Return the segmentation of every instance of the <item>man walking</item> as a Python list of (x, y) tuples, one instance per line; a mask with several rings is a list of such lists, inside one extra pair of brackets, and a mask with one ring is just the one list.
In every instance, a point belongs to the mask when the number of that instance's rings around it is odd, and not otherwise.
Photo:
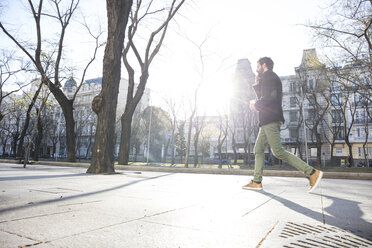
[(274, 64), (271, 58), (267, 57), (263, 57), (258, 60), (257, 65), (257, 72), (256, 83), (253, 87), (256, 93), (258, 100), (250, 104), (250, 109), (258, 111), (259, 117), (259, 132), (254, 149), (255, 159), (255, 167), (253, 180), (248, 184), (243, 186), (243, 189), (262, 190), (262, 178), (264, 162), (264, 153), (265, 147), (269, 144), (274, 156), (288, 163), (304, 173), (310, 179), (310, 187), (308, 192), (312, 192), (317, 186), (322, 177), (323, 172), (315, 169), (291, 153), (287, 152), (283, 147), (280, 141), (280, 128), (281, 124), (284, 120), (282, 106), (282, 84), (277, 74), (273, 72), (273, 66)]

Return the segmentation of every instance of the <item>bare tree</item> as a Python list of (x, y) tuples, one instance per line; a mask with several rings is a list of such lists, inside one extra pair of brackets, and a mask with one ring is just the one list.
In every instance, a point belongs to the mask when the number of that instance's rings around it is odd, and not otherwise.
[[(287, 125), (283, 129), (289, 129), (289, 138), (291, 143), (294, 144), (294, 149), (295, 149), (294, 153), (299, 155), (302, 160), (304, 155), (302, 154), (303, 150), (302, 148), (304, 144), (304, 135), (300, 132), (303, 131), (304, 123), (304, 98), (301, 92), (301, 82), (300, 85), (298, 80), (294, 82), (290, 82), (291, 86), (289, 103), (291, 108), (296, 107), (296, 114), (296, 120), (292, 122), (291, 119), (286, 121)], [(290, 110), (290, 118), (292, 112)]]
[[(25, 158), (23, 164), (23, 168), (26, 168), (26, 164), (27, 164), (29, 160), (30, 152), (33, 141), (33, 139), (37, 129), (42, 129), (40, 122), (41, 122), (41, 118), (40, 118), (42, 110), (44, 109), (46, 103), (49, 96), (50, 92), (43, 94), (41, 101), (40, 108), (36, 107), (36, 115), (34, 124), (29, 141), (29, 142), (26, 149), (25, 150)], [(36, 142), (40, 142), (42, 137), (42, 130), (41, 131), (39, 134), (40, 138), (41, 139)], [(35, 148), (35, 153), (37, 153), (40, 151), (36, 149)], [(39, 147), (39, 145), (36, 145), (36, 147)]]
[(142, 118), (144, 126), (147, 131), (151, 128), (151, 132), (150, 132), (148, 137), (150, 140), (145, 141), (149, 141), (147, 149), (147, 153), (149, 154), (149, 158), (153, 163), (154, 161), (161, 162), (162, 160), (162, 150), (165, 155), (165, 150), (169, 140), (167, 137), (170, 129), (170, 118), (168, 113), (162, 109), (158, 107), (152, 106), (148, 106), (142, 113)]
[(342, 104), (341, 88), (338, 87), (340, 86), (335, 84), (338, 82), (332, 82), (329, 86), (330, 98), (326, 99), (330, 104), (330, 111), (329, 115), (331, 116), (331, 120), (322, 122), (322, 126), (324, 130), (328, 130), (331, 135), (325, 135), (325, 138), (331, 147), (330, 160), (331, 167), (335, 165), (335, 160), (334, 153), (336, 142), (337, 140), (344, 139), (343, 135), (343, 124), (344, 124), (342, 116)]
[[(85, 157), (86, 160), (87, 157), (90, 149), (92, 136), (92, 128), (95, 124), (93, 120), (95, 118), (93, 117), (94, 113), (86, 106), (75, 106), (76, 110), (75, 111), (76, 129), (75, 134), (76, 132), (76, 152), (78, 155), (79, 162), (81, 158), (81, 157)], [(86, 152), (83, 154), (81, 154), (81, 150), (82, 146), (86, 148)]]
[(91, 164), (86, 173), (114, 173), (114, 156), (115, 134), (115, 127), (117, 99), (121, 74), (121, 55), (124, 45), (125, 30), (132, 5), (132, 0), (106, 0), (108, 20), (108, 35), (103, 64), (103, 68), (102, 89), (99, 95), (94, 98), (92, 104), (93, 111), (98, 115), (97, 122), (97, 126), (95, 140), (92, 157)]
[[(49, 141), (51, 142), (52, 148), (51, 155), (55, 158), (59, 155), (59, 151), (55, 150), (57, 149), (58, 138), (62, 136), (62, 131), (59, 127), (58, 129), (59, 122), (60, 110), (55, 103), (51, 103), (48, 107), (49, 108), (48, 112), (46, 116), (44, 116), (44, 131), (45, 129), (44, 136), (44, 140)], [(56, 157), (53, 156), (55, 155)]]
[(210, 152), (211, 138), (212, 134), (210, 129), (209, 131), (209, 128), (203, 128), (203, 129), (200, 135), (200, 144), (198, 149), (200, 152), (202, 156), (201, 157), (201, 161), (202, 165), (204, 163), (204, 159), (206, 156), (210, 156)]
[(171, 124), (170, 122), (171, 132), (170, 140), (171, 158), (171, 165), (174, 165), (175, 163), (175, 157), (176, 139), (177, 119), (178, 112), (181, 105), (177, 103), (176, 99), (172, 97), (170, 97), (165, 100), (169, 111), (167, 112), (170, 112), (170, 116)]
[[(2, 112), (1, 106), (4, 100), (9, 96), (19, 91), (30, 84), (26, 84), (20, 85), (14, 82), (10, 81), (15, 80), (15, 76), (19, 73), (27, 70), (28, 64), (24, 64), (20, 59), (15, 58), (14, 52), (9, 52), (2, 49), (0, 56), (0, 123), (6, 113)], [(6, 88), (12, 86), (16, 85), (16, 88), (6, 92)], [(16, 66), (12, 65), (12, 64), (16, 63)], [(17, 69), (13, 69), (14, 66)]]
[(10, 109), (9, 118), (11, 125), (9, 131), (10, 131), (12, 140), (11, 143), (12, 156), (16, 156), (17, 146), (20, 136), (22, 121), (24, 117), (24, 111), (27, 105), (27, 102), (19, 95), (14, 95), (10, 97), (11, 99), (9, 103), (11, 105)]
[(257, 137), (258, 133), (258, 128), (256, 124), (258, 118), (257, 113), (253, 112), (252, 112), (248, 107), (244, 109), (242, 117), (242, 124), (243, 138), (244, 158), (244, 164), (246, 165), (250, 165), (251, 163), (252, 138), (253, 137)]
[(188, 119), (188, 128), (186, 144), (186, 149), (184, 165), (185, 168), (188, 168), (190, 151), (191, 142), (192, 132), (193, 123), (194, 117), (197, 111), (196, 104), (197, 100), (197, 96), (198, 88), (195, 90), (194, 97), (194, 103), (190, 102), (191, 113)]
[(180, 120), (177, 127), (176, 142), (176, 147), (177, 155), (180, 156), (182, 162), (185, 155), (186, 149), (185, 133), (185, 127), (186, 121)]
[(11, 137), (10, 129), (10, 125), (9, 121), (6, 120), (6, 118), (4, 118), (4, 121), (0, 122), (0, 136), (2, 148), (2, 155), (4, 158), (7, 154), (7, 152), (6, 151), (8, 142)]
[(363, 150), (364, 162), (366, 167), (369, 167), (369, 160), (368, 143), (368, 139), (370, 135), (370, 126), (369, 124), (371, 119), (372, 121), (370, 110), (371, 103), (364, 97), (362, 97), (361, 101), (361, 105), (362, 105), (365, 111), (365, 113), (363, 117), (364, 121), (364, 134), (365, 138), (363, 144)]
[[(151, 0), (147, 6), (143, 6), (142, 0), (137, 0), (133, 8), (130, 13), (130, 26), (128, 27), (127, 42), (122, 54), (123, 61), (128, 73), (128, 90), (125, 109), (123, 114), (121, 117), (121, 133), (119, 157), (118, 162), (121, 164), (128, 164), (129, 159), (131, 126), (133, 115), (136, 108), (144, 93), (148, 78), (149, 78), (149, 70), (150, 66), (161, 47), (168, 29), (169, 24), (185, 1), (186, 0), (172, 0), (172, 1), (169, 7), (161, 8), (160, 9), (153, 5), (154, 1)], [(165, 18), (155, 30), (151, 32), (145, 46), (144, 55), (141, 57), (139, 45), (135, 40), (136, 35), (139, 27), (146, 18), (151, 17), (155, 14), (165, 14)], [(133, 53), (140, 69), (139, 82), (135, 91), (135, 70), (133, 62), (131, 62), (129, 56)]]
[[(347, 62), (350, 65), (354, 65), (365, 68), (368, 74), (367, 76), (371, 79), (372, 67), (372, 8), (372, 1), (368, 0), (334, 0), (326, 10), (328, 12), (323, 19), (317, 21), (306, 25), (313, 32), (313, 36), (316, 42), (327, 50), (328, 57), (328, 62), (332, 68), (337, 68), (339, 64)], [(371, 88), (369, 88), (361, 81), (356, 80), (355, 83), (361, 88), (366, 90), (365, 96), (371, 101)]]
[[(44, 1), (42, 0), (36, 5), (30, 0), (28, 0), (29, 6), (36, 28), (36, 46), (29, 45), (20, 38), (15, 37), (0, 21), (0, 28), (17, 46), (29, 59), (39, 73), (42, 81), (49, 89), (61, 107), (66, 121), (66, 135), (68, 155), (68, 161), (72, 162), (76, 161), (75, 146), (74, 122), (73, 111), (73, 105), (76, 95), (83, 84), (86, 72), (90, 65), (94, 61), (98, 49), (101, 45), (99, 39), (102, 32), (97, 35), (93, 34), (85, 24), (91, 36), (95, 39), (96, 43), (92, 57), (83, 70), (80, 82), (77, 86), (75, 93), (70, 100), (61, 89), (61, 83), (65, 78), (64, 74), (67, 68), (62, 65), (63, 60), (64, 42), (67, 29), (76, 10), (79, 4), (80, 0), (71, 0), (69, 5), (62, 5), (61, 1), (57, 0), (51, 0), (49, 1), (53, 7), (51, 12), (44, 12), (43, 7)], [(60, 27), (58, 41), (57, 43), (43, 41), (46, 38), (42, 36), (42, 28), (41, 21), (42, 17), (51, 20), (56, 20)], [(51, 44), (50, 51), (47, 50)]]
[(350, 82), (346, 82), (348, 83), (343, 83), (344, 89), (341, 95), (338, 95), (336, 100), (338, 101), (338, 105), (342, 110), (340, 113), (342, 117), (343, 125), (343, 131), (345, 135), (344, 138), (349, 151), (348, 161), (347, 162), (349, 167), (354, 167), (354, 162), (352, 149), (352, 145), (350, 139), (353, 125), (354, 125), (357, 107), (357, 104), (354, 104), (353, 101), (352, 96), (356, 94), (357, 88), (350, 85)]
[(196, 168), (199, 163), (199, 141), (201, 133), (205, 125), (205, 116), (198, 116), (195, 118), (194, 125), (195, 132), (194, 135), (194, 168)]
[[(219, 132), (218, 136), (217, 151), (218, 151), (219, 163), (218, 168), (222, 169), (223, 159), (223, 146), (227, 137), (228, 133), (229, 122), (228, 121), (228, 116), (226, 115), (222, 115), (220, 112), (219, 116), (218, 127)], [(227, 155), (226, 158), (227, 160)]]
[[(25, 121), (23, 126), (19, 141), (17, 152), (15, 158), (16, 160), (17, 158), (21, 159), (21, 157), (24, 147), (23, 148), (24, 140), (26, 135), (27, 129), (28, 129), (31, 117), (31, 112), (39, 96), (39, 94), (43, 86), (43, 83), (40, 83), (36, 91), (33, 96), (27, 109)], [(27, 93), (23, 93), (28, 97), (30, 97)]]
[(134, 162), (137, 162), (137, 158), (140, 152), (142, 143), (143, 144), (145, 144), (146, 140), (146, 131), (148, 132), (148, 128), (147, 131), (146, 129), (143, 117), (143, 113), (138, 113), (140, 112), (136, 111), (135, 110), (132, 124), (131, 135), (131, 141), (130, 139), (131, 145), (131, 149), (134, 149)]

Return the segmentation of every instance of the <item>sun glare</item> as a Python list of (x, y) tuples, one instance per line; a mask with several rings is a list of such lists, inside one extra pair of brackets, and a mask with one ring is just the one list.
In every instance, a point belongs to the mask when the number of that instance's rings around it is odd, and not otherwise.
[(220, 78), (222, 79), (217, 79), (209, 81), (202, 85), (200, 90), (198, 103), (199, 111), (198, 115), (212, 115), (227, 114), (229, 108), (229, 104), (231, 95), (231, 82), (226, 79)]

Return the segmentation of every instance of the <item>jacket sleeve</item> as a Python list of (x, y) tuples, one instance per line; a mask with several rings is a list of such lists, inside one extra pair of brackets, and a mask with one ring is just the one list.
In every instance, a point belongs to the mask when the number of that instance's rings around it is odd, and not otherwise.
[(281, 84), (274, 79), (266, 79), (261, 82), (262, 83), (261, 87), (262, 87), (261, 93), (261, 97), (256, 101), (255, 106), (258, 111), (266, 111), (273, 107), (273, 106), (277, 104), (281, 104), (280, 99), (280, 93), (281, 89), (280, 88)]

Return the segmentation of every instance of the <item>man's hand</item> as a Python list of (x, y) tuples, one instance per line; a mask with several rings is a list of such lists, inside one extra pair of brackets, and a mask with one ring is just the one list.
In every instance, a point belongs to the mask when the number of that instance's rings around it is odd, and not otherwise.
[(256, 111), (256, 109), (255, 105), (256, 101), (255, 100), (251, 100), (250, 103), (250, 108), (252, 111)]
[(255, 79), (255, 83), (258, 84), (260, 80), (260, 76), (258, 75), (256, 75)]

